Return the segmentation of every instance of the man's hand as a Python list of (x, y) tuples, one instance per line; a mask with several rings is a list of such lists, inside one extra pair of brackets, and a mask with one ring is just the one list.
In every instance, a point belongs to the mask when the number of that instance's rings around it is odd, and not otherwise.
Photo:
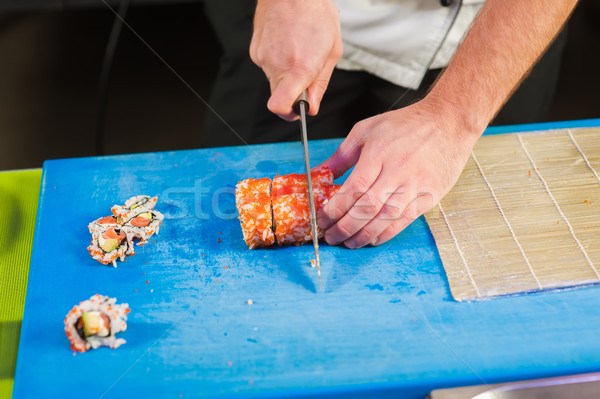
[(542, 0), (488, 0), (485, 4), (450, 64), (424, 100), (409, 107), (370, 118), (357, 124), (333, 156), (321, 165), (331, 167), (337, 177), (356, 164), (355, 168), (340, 190), (322, 210), (319, 216), (319, 227), (327, 229), (325, 237), (329, 244), (345, 243), (350, 248), (381, 244), (392, 238), (419, 216), (437, 204), (456, 182), (476, 141), (495, 114), (561, 28), (578, 1), (549, 2)]
[(358, 123), (333, 155), (321, 165), (332, 169), (336, 178), (356, 164), (354, 169), (338, 193), (324, 207), (318, 218), (320, 227), (326, 230), (326, 241), (332, 245), (343, 243), (350, 248), (359, 248), (369, 244), (378, 245), (391, 239), (421, 215), (437, 204), (456, 182), (480, 133), (463, 130), (444, 112), (433, 104), (424, 100), (409, 107), (372, 117)]
[(286, 120), (291, 121), (298, 118), (292, 109), (293, 104), (303, 90), (308, 89), (308, 98), (310, 106), (309, 115), (316, 115), (334, 68), (342, 53), (342, 45), (338, 11), (332, 0), (258, 0), (254, 21), (254, 30), (250, 48), (250, 55), (253, 62), (263, 69), (270, 83), (271, 89), (271, 97), (267, 105), (268, 109)]

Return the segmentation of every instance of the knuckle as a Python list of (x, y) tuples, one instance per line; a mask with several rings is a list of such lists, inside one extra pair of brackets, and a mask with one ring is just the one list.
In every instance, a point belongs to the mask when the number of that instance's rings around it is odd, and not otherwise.
[(356, 234), (354, 240), (357, 245), (361, 247), (369, 244), (373, 242), (376, 237), (376, 234), (372, 231), (369, 229), (365, 228)]
[(341, 42), (342, 41), (336, 41), (333, 47), (332, 52), (332, 58), (336, 59), (334, 60), (338, 60), (342, 57), (343, 53), (343, 46)]
[(409, 204), (404, 210), (402, 213), (401, 219), (404, 219), (403, 222), (409, 224), (413, 221), (417, 219), (419, 215), (416, 206)]
[(361, 197), (361, 205), (367, 208), (376, 208), (381, 205), (381, 204), (377, 196), (371, 193), (367, 193)]
[(362, 175), (358, 175), (353, 180), (350, 185), (349, 190), (350, 188), (350, 193), (353, 195), (358, 193), (362, 195), (369, 187), (369, 182), (366, 177)]
[(337, 229), (338, 235), (344, 238), (345, 239), (350, 237), (353, 235), (353, 231), (352, 226), (348, 225), (345, 221), (341, 221), (334, 227)]
[(352, 209), (352, 215), (355, 217), (368, 218), (372, 218), (377, 215), (378, 212), (381, 205), (381, 203), (376, 196), (371, 194), (367, 193), (360, 198)]
[(337, 199), (333, 198), (330, 202), (332, 206), (332, 212), (328, 215), (332, 218), (338, 218), (342, 216), (346, 211), (345, 202), (343, 199)]
[(395, 220), (399, 219), (402, 215), (402, 210), (397, 206), (388, 202), (388, 203), (384, 204), (381, 209), (380, 212), (380, 216), (382, 219), (389, 220)]
[(334, 195), (322, 209), (322, 215), (324, 219), (330, 221), (335, 220), (345, 213), (345, 209), (344, 205), (345, 201), (344, 202), (341, 195)]
[(368, 130), (368, 126), (369, 124), (365, 121), (367, 120), (361, 120), (354, 125), (350, 133), (350, 134), (355, 133), (353, 134), (361, 136)]

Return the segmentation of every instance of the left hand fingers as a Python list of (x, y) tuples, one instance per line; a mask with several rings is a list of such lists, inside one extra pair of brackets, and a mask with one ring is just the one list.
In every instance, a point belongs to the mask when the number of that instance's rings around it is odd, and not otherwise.
[[(377, 179), (367, 191), (363, 193), (353, 193), (352, 199), (357, 198), (355, 203), (346, 204), (349, 208), (348, 212), (327, 229), (325, 236), (326, 241), (331, 245), (335, 245), (347, 240), (359, 231), (381, 212), (386, 203), (390, 201), (390, 196), (394, 194), (395, 187), (397, 187), (397, 177), (395, 173), (386, 173), (386, 169), (382, 169)], [(338, 208), (340, 204), (335, 202), (340, 201), (349, 200), (339, 192), (330, 201), (335, 208)]]
[(349, 248), (359, 248), (369, 244), (374, 246), (383, 244), (393, 238), (424, 213), (434, 207), (434, 201), (432, 195), (428, 193), (420, 193), (402, 209), (402, 204), (406, 202), (401, 200), (402, 195), (396, 196), (396, 192), (385, 205), (377, 216), (362, 229), (351, 238), (344, 243)]
[[(351, 174), (341, 188), (321, 210), (318, 216), (318, 224), (320, 228), (327, 230), (346, 215), (350, 209), (352, 209), (356, 202), (369, 190), (380, 174), (381, 166), (379, 162), (373, 162), (369, 156), (365, 156), (363, 152)], [(350, 237), (350, 235), (346, 235), (344, 239)]]

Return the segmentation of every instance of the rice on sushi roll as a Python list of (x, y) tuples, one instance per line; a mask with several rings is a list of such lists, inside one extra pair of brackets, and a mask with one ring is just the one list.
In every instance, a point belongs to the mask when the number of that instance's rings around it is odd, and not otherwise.
[(123, 206), (115, 205), (111, 208), (113, 215), (99, 218), (88, 224), (88, 228), (92, 236), (92, 243), (87, 249), (93, 258), (104, 264), (112, 263), (116, 267), (116, 259), (124, 261), (125, 257), (135, 255), (134, 240), (139, 239), (138, 246), (146, 243), (148, 238), (154, 234), (158, 234), (159, 228), (164, 218), (163, 214), (153, 209), (157, 202), (157, 197), (151, 197), (147, 195), (138, 195), (128, 199)]
[(107, 229), (111, 227), (118, 227), (119, 225), (115, 216), (111, 215), (112, 216), (108, 216), (102, 217), (88, 224), (88, 228), (91, 234), (95, 231), (103, 230)]
[(271, 179), (267, 178), (255, 179), (249, 178), (238, 183), (235, 190), (236, 198), (236, 206), (238, 210), (240, 223), (244, 240), (250, 249), (269, 246), (275, 242), (275, 238), (273, 232), (273, 225), (271, 201)]
[[(302, 174), (289, 174), (281, 176), (276, 176), (272, 181), (268, 178), (256, 179), (247, 179), (238, 183), (236, 187), (236, 205), (238, 212), (244, 240), (250, 249), (272, 245), (276, 241), (279, 246), (287, 244), (298, 245), (312, 241), (306, 176)], [(327, 167), (311, 172), (316, 210), (319, 211), (338, 190), (341, 186), (333, 184), (333, 174)], [(324, 232), (319, 228), (317, 239), (323, 238)]]
[(139, 195), (130, 198), (126, 201), (124, 206), (118, 205), (114, 205), (111, 209), (119, 224), (124, 224), (141, 213), (149, 211), (153, 209), (157, 202), (157, 197), (152, 197), (145, 195)]
[(163, 214), (157, 211), (144, 209), (144, 212), (142, 212), (133, 217), (125, 223), (122, 227), (130, 240), (135, 239), (140, 239), (141, 241), (136, 245), (144, 245), (149, 237), (156, 233), (158, 234), (160, 226), (164, 218)]
[[(307, 194), (308, 189), (306, 175), (304, 174), (289, 174), (287, 175), (278, 175), (273, 179), (272, 190), (272, 197), (297, 193), (300, 194)], [(333, 185), (333, 172), (327, 168), (321, 168), (311, 172), (312, 185), (314, 191), (318, 188)]]
[(127, 326), (126, 321), (130, 309), (127, 303), (121, 304), (116, 304), (116, 298), (112, 298), (96, 294), (88, 300), (81, 302), (72, 308), (66, 316), (64, 320), (64, 330), (70, 342), (70, 346), (73, 351), (84, 352), (90, 349), (95, 349), (101, 346), (106, 346), (115, 349), (126, 342), (124, 339), (115, 337), (116, 334), (126, 330)]
[[(310, 207), (307, 194), (302, 193), (295, 193), (285, 195), (273, 196), (272, 200), (273, 214), (277, 244), (282, 245), (288, 244), (297, 245), (312, 242), (312, 234), (310, 222)], [(336, 185), (331, 186), (315, 187), (314, 192), (316, 212), (318, 213), (331, 197), (339, 190), (340, 186)], [(324, 236), (324, 232), (321, 228), (317, 227), (317, 239), (322, 239)]]
[(116, 262), (117, 259), (124, 260), (126, 256), (134, 255), (135, 253), (133, 243), (124, 230), (118, 227), (108, 227), (110, 228), (93, 229), (91, 245), (87, 248), (90, 254), (93, 258), (106, 265), (112, 263), (114, 267), (117, 267)]

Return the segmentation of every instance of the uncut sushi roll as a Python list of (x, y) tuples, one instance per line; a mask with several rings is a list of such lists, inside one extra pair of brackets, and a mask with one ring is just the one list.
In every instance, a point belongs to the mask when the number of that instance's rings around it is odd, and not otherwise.
[(95, 349), (101, 346), (106, 346), (115, 349), (126, 342), (124, 339), (115, 337), (116, 334), (126, 330), (127, 326), (126, 322), (127, 315), (130, 311), (128, 304), (116, 304), (116, 298), (112, 298), (96, 294), (88, 300), (81, 302), (69, 311), (64, 320), (64, 330), (70, 342), (70, 346), (73, 351), (84, 352), (90, 349)]
[(140, 214), (147, 212), (153, 209), (157, 202), (157, 197), (152, 197), (145, 195), (138, 195), (127, 200), (123, 206), (119, 205), (114, 205), (111, 209), (119, 224), (123, 224)]
[(236, 186), (236, 206), (238, 210), (240, 223), (242, 230), (244, 240), (250, 249), (272, 245), (275, 241), (275, 237), (273, 233), (273, 216), (271, 202), (271, 181), (269, 178), (255, 179), (250, 178), (239, 182)]
[(126, 256), (130, 256), (135, 255), (133, 243), (124, 230), (118, 227), (110, 227), (106, 228), (94, 229), (91, 231), (92, 235), (91, 245), (87, 248), (90, 254), (93, 258), (106, 265), (112, 263), (114, 267), (117, 267), (116, 262), (117, 259), (124, 260)]
[(164, 218), (163, 214), (154, 210), (147, 210), (147, 211), (140, 213), (126, 222), (122, 228), (125, 232), (130, 240), (134, 239), (138, 239), (142, 240), (136, 245), (144, 245), (149, 237), (156, 233), (158, 234), (160, 226)]

